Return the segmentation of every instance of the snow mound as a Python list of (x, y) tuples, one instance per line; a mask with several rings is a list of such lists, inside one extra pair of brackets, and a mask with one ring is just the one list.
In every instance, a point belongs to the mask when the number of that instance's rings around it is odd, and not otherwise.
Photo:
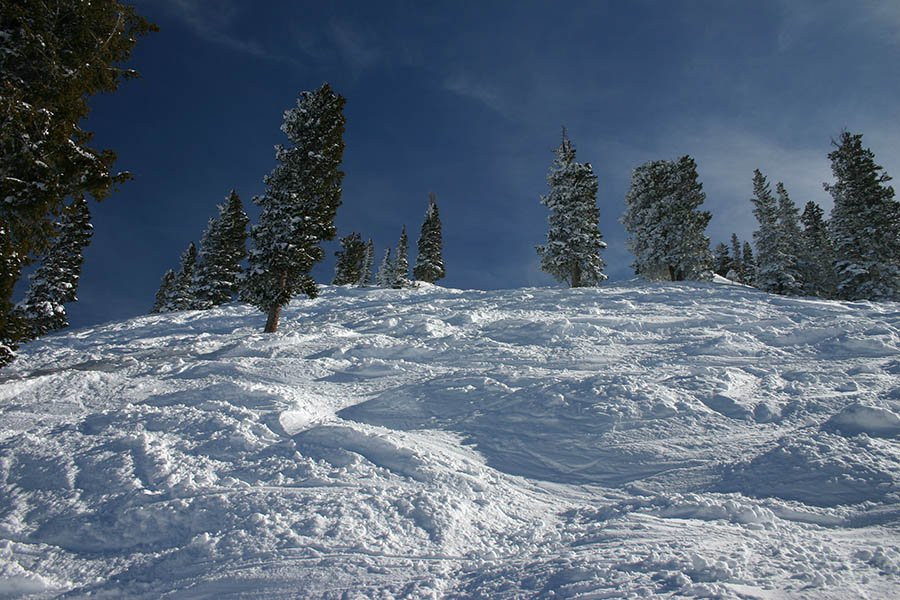
[(245, 305), (147, 316), (54, 336), (26, 346), (21, 359), (0, 372), (0, 597), (516, 598), (539, 597), (892, 598), (900, 584), (900, 442), (896, 428), (900, 409), (900, 313), (896, 304), (848, 303), (774, 297), (737, 285), (630, 283), (593, 289), (451, 290), (431, 285), (403, 291), (325, 287), (318, 299), (293, 302), (284, 312), (279, 333), (261, 334), (263, 316)]
[(822, 427), (848, 435), (865, 434), (878, 437), (895, 438), (900, 436), (900, 416), (888, 409), (864, 405), (860, 403), (854, 403), (830, 418)]

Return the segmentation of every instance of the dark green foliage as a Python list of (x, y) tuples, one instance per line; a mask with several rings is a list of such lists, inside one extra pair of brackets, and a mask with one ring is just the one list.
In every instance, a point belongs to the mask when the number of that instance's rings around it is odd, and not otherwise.
[(541, 260), (541, 269), (557, 280), (568, 284), (572, 287), (594, 286), (608, 278), (603, 272), (605, 265), (599, 253), (606, 245), (599, 230), (599, 211), (597, 205), (598, 182), (590, 163), (577, 163), (575, 148), (563, 128), (562, 142), (555, 152), (555, 158), (547, 178), (550, 189), (549, 194), (541, 197), (541, 202), (549, 209), (547, 241), (536, 248)]
[(170, 269), (164, 275), (159, 288), (155, 296), (155, 300), (150, 312), (155, 313), (170, 312), (174, 304), (173, 300), (176, 284), (177, 277), (174, 271)]
[(399, 240), (395, 258), (392, 265), (393, 268), (392, 273), (391, 287), (398, 289), (410, 287), (408, 255), (408, 237), (404, 224)]
[(170, 304), (165, 308), (169, 311), (188, 310), (196, 308), (197, 302), (193, 285), (198, 253), (194, 242), (190, 242), (189, 246), (183, 253), (181, 257), (180, 268), (176, 276), (174, 284), (172, 288)]
[(83, 250), (89, 243), (92, 233), (90, 214), (86, 200), (81, 198), (65, 208), (58, 227), (58, 235), (36, 271), (30, 278), (30, 285), (24, 300), (16, 309), (21, 312), (25, 328), (24, 334), (26, 339), (34, 339), (48, 333), (69, 326), (64, 305), (75, 301), (83, 260)]
[(744, 241), (742, 249), (742, 258), (741, 262), (742, 268), (742, 282), (749, 285), (755, 285), (755, 276), (757, 269), (757, 262), (754, 256), (751, 244), (747, 241)]
[(828, 155), (836, 182), (824, 186), (834, 199), (830, 225), (832, 241), (834, 247), (837, 293), (842, 299), (900, 300), (900, 204), (894, 198), (894, 189), (887, 184), (891, 179), (875, 161), (871, 150), (862, 146), (862, 135), (844, 132), (834, 144), (836, 149)]
[(356, 283), (360, 287), (366, 287), (372, 285), (373, 281), (373, 271), (372, 273), (375, 252), (373, 240), (370, 238), (365, 245), (365, 250), (363, 258), (363, 266), (360, 275), (360, 277)]
[(61, 215), (67, 198), (81, 199), (89, 194), (99, 200), (108, 196), (115, 184), (127, 180), (128, 174), (111, 172), (115, 157), (113, 151), (90, 148), (91, 134), (80, 126), (89, 111), (87, 100), (98, 92), (113, 92), (122, 80), (138, 76), (136, 72), (120, 67), (129, 57), (137, 38), (157, 28), (136, 14), (133, 8), (112, 0), (13, 0), (0, 2), (0, 199), (0, 221), (3, 225), (3, 239), (0, 248), (0, 336), (10, 347), (22, 331), (12, 310), (12, 294), (23, 268), (48, 252), (58, 234), (54, 224)]
[(626, 196), (626, 211), (621, 221), (629, 234), (628, 245), (635, 257), (635, 272), (649, 278), (673, 280), (702, 280), (710, 277), (713, 263), (705, 230), (711, 218), (710, 212), (698, 210), (705, 200), (694, 159), (686, 155), (675, 161), (651, 161), (640, 166), (634, 171), (631, 188)]
[(810, 201), (806, 205), (800, 220), (804, 227), (801, 236), (801, 248), (799, 265), (804, 283), (803, 294), (829, 298), (835, 295), (835, 282), (833, 265), (834, 259), (834, 252), (824, 218), (824, 211), (814, 202)]
[(316, 285), (310, 274), (310, 269), (325, 256), (319, 242), (335, 238), (334, 218), (341, 201), (341, 184), (344, 174), (340, 169), (344, 147), (345, 118), (343, 114), (344, 98), (334, 93), (327, 83), (315, 92), (302, 92), (296, 106), (285, 112), (282, 128), (292, 145), (288, 147), (278, 146), (275, 151), (278, 164), (264, 180), (267, 188), (265, 193), (253, 199), (262, 209), (258, 224), (251, 231), (252, 247), (249, 257), (249, 269), (240, 296), (267, 314), (266, 332), (274, 332), (277, 328), (280, 310), (292, 297), (302, 293), (312, 298), (319, 294)]
[(376, 276), (376, 282), (379, 287), (391, 287), (395, 278), (394, 274), (395, 270), (394, 263), (391, 257), (391, 249), (387, 248), (385, 251)]
[(734, 280), (742, 283), (746, 283), (746, 279), (741, 246), (739, 239), (736, 233), (732, 233), (731, 238), (731, 276), (725, 275)]
[(341, 249), (335, 253), (336, 259), (336, 273), (332, 285), (357, 285), (364, 277), (364, 270), (366, 263), (367, 244), (363, 242), (360, 234), (355, 231), (340, 239)]
[(229, 302), (238, 292), (240, 279), (242, 272), (241, 263), (247, 255), (246, 244), (248, 234), (247, 229), (249, 219), (244, 211), (240, 198), (235, 191), (231, 190), (224, 205), (219, 205), (219, 216), (210, 220), (208, 227), (201, 240), (198, 262), (193, 281), (194, 308), (207, 308)]
[(715, 246), (713, 253), (714, 261), (714, 269), (715, 273), (723, 277), (727, 276), (727, 274), (732, 268), (733, 262), (730, 256), (728, 247), (724, 243), (720, 243)]
[(436, 201), (436, 195), (432, 193), (429, 197), (429, 205), (425, 215), (417, 245), (417, 258), (413, 273), (416, 280), (434, 283), (445, 276), (445, 268), (442, 255), (442, 226)]

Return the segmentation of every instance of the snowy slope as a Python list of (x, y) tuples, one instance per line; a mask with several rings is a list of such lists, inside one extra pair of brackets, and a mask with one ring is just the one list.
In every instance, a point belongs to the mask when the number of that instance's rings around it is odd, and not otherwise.
[(246, 306), (149, 316), (52, 337), (27, 347), (22, 358), (0, 374), (0, 596), (136, 598), (454, 597), (495, 598), (548, 597), (892, 598), (900, 593), (900, 305), (786, 299), (740, 287), (711, 284), (662, 285), (631, 282), (592, 290), (531, 289), (502, 291), (325, 289), (320, 298), (291, 304), (276, 335), (259, 334), (263, 316)]

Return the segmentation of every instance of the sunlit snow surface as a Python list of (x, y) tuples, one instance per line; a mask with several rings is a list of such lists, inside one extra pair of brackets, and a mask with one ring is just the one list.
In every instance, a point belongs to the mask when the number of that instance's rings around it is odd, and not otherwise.
[(290, 304), (277, 335), (259, 334), (264, 317), (247, 306), (149, 316), (56, 336), (26, 347), (20, 360), (0, 373), (0, 596), (139, 598), (256, 598), (531, 597), (898, 598), (900, 586), (900, 305), (786, 299), (733, 285), (629, 283), (593, 289), (453, 290), (430, 286), (404, 291), (325, 288), (320, 298)]

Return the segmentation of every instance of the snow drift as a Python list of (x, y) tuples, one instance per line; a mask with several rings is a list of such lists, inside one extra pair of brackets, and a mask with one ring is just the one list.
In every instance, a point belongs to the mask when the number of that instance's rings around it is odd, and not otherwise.
[(325, 288), (321, 298), (291, 303), (278, 334), (260, 334), (262, 315), (243, 305), (143, 317), (46, 338), (25, 348), (21, 359), (0, 374), (0, 597), (98, 596), (103, 597), (641, 597), (800, 598), (895, 597), (900, 583), (900, 305), (784, 299), (734, 285), (630, 283), (593, 289), (453, 290), (426, 285), (409, 291)]

